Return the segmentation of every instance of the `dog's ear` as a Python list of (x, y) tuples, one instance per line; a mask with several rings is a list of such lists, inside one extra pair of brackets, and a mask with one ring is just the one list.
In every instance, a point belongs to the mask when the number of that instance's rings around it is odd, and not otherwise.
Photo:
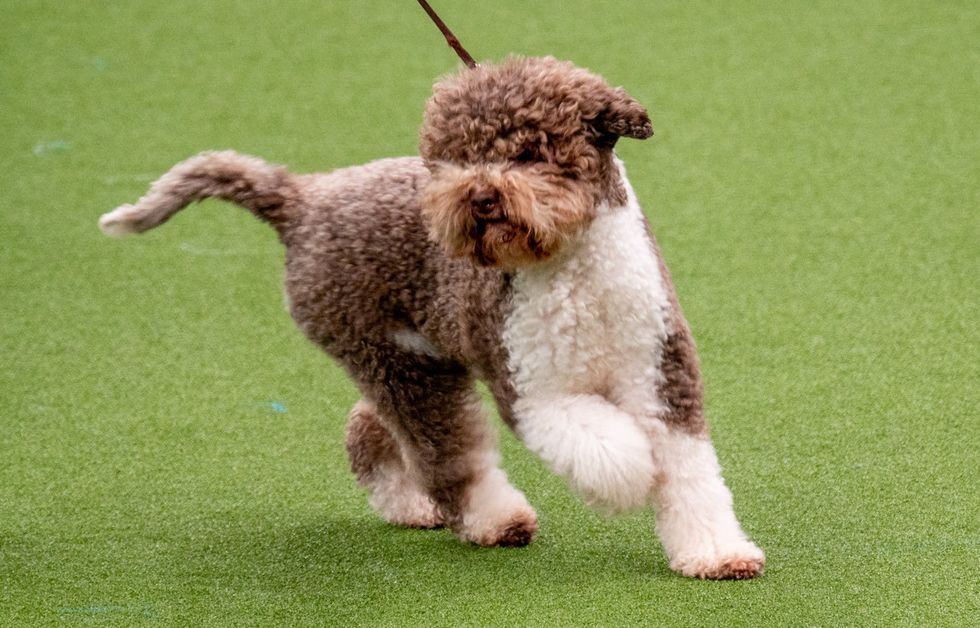
[(595, 121), (597, 129), (606, 136), (623, 137), (638, 139), (646, 139), (653, 135), (652, 124), (645, 108), (641, 105), (622, 88), (609, 88), (603, 98), (603, 107)]

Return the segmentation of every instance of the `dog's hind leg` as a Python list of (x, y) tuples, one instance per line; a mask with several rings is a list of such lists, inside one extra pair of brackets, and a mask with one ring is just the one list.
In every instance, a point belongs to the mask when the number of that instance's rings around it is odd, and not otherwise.
[[(356, 408), (349, 433), (372, 430), (373, 435), (355, 436), (355, 450), (352, 454), (356, 473), (367, 478), (372, 467), (405, 470), (401, 475), (385, 470), (383, 483), (399, 477), (418, 487), (431, 499), (442, 522), (463, 540), (483, 546), (524, 546), (533, 539), (537, 528), (537, 517), (523, 494), (511, 485), (500, 466), (495, 439), (469, 373), (462, 367), (441, 359), (403, 353), (392, 359), (378, 360), (379, 355), (373, 355), (375, 368), (358, 372), (360, 385), (377, 410), (369, 416), (363, 412), (367, 405)], [(390, 489), (376, 481), (372, 486), (373, 497), (387, 505), (396, 505), (396, 501), (383, 494)], [(390, 440), (380, 437), (375, 427), (385, 427)], [(393, 466), (400, 457), (403, 467)]]
[(374, 406), (363, 398), (353, 408), (348, 419), (346, 438), (346, 446), (352, 470), (359, 484), (370, 491), (369, 502), (380, 514), (384, 520), (397, 525), (420, 528), (432, 528), (442, 526), (443, 520), (433, 500), (429, 497), (417, 472), (412, 468), (401, 447), (381, 421)]

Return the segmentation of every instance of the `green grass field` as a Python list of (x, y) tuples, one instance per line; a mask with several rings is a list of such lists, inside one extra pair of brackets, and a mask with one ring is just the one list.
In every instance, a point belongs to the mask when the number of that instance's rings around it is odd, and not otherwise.
[(974, 2), (602, 2), (575, 0), (434, 3), (477, 59), (498, 59), (509, 53), (554, 54), (600, 72), (648, 106), (658, 135), (646, 142), (623, 141), (619, 149), (663, 247), (700, 347), (714, 438), (741, 520), (769, 557), (765, 577), (751, 582), (700, 582), (671, 574), (654, 535), (650, 512), (608, 520), (589, 511), (507, 433), (501, 433), (506, 469), (539, 510), (542, 532), (528, 549), (488, 550), (461, 545), (446, 531), (409, 531), (386, 526), (372, 513), (348, 471), (342, 443), (344, 417), (358, 395), (343, 373), (296, 332), (282, 303), (280, 248), (271, 230), (236, 208), (210, 201), (144, 237), (112, 242), (95, 227), (99, 214), (138, 197), (171, 164), (206, 148), (234, 148), (310, 172), (416, 151), (417, 129), (432, 80), (456, 67), (456, 58), (412, 0), (375, 2), (231, 0), (147, 2), (0, 0), (0, 625), (404, 625), (975, 626), (980, 612), (980, 10)]

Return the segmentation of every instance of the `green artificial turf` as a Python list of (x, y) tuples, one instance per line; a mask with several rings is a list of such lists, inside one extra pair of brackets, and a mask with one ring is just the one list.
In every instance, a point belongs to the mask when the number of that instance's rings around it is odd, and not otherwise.
[(95, 228), (99, 214), (138, 197), (170, 165), (203, 149), (233, 148), (311, 172), (414, 151), (422, 107), (433, 79), (455, 67), (457, 60), (414, 2), (267, 1), (67, 2), (0, 0), (0, 625), (457, 625), (973, 626), (980, 615), (980, 382), (980, 10), (974, 2), (602, 2), (575, 0), (435, 3), (475, 57), (499, 59), (508, 53), (554, 54), (601, 72), (648, 106), (658, 135), (646, 142), (622, 141), (619, 151), (658, 234), (700, 347), (715, 443), (744, 525), (769, 556), (765, 577), (751, 582), (700, 582), (672, 575), (656, 541), (649, 512), (608, 520), (589, 511), (508, 434), (502, 434), (505, 466), (539, 511), (541, 535), (530, 548), (487, 550), (461, 545), (446, 531), (404, 531), (381, 523), (351, 480), (342, 447), (344, 415), (358, 396), (341, 371), (302, 338), (285, 313), (280, 286), (282, 252), (272, 232), (239, 209), (209, 201), (146, 236), (112, 242)]

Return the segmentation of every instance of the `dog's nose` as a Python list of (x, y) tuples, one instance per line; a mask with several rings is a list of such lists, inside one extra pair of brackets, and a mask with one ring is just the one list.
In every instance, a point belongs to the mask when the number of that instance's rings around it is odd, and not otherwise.
[(502, 218), (502, 211), (500, 205), (500, 197), (498, 191), (494, 189), (485, 189), (474, 193), (470, 199), (472, 212), (476, 218), (483, 220), (497, 220)]

